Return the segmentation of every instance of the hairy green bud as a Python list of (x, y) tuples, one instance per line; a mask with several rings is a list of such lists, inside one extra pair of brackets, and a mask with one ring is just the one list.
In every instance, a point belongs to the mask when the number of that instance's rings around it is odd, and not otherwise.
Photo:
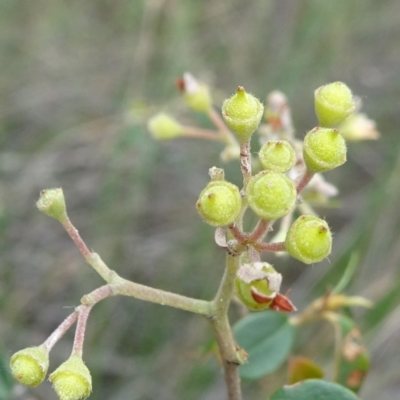
[(331, 253), (332, 237), (328, 224), (323, 220), (312, 215), (303, 215), (298, 218), (291, 226), (287, 234), (285, 241), (286, 249), (291, 256), (307, 264), (317, 263), (327, 257)]
[(324, 172), (335, 168), (343, 164), (346, 160), (347, 149), (345, 140), (337, 130), (328, 128), (321, 128), (317, 127), (310, 131), (309, 131), (305, 137), (303, 147), (303, 157), (308, 170), (315, 173), (318, 172)]
[(53, 189), (45, 189), (40, 192), (40, 196), (36, 204), (39, 210), (48, 215), (60, 221), (64, 221), (67, 217), (66, 206), (63, 192), (62, 188), (55, 188)]
[(170, 140), (180, 136), (183, 134), (183, 128), (181, 124), (169, 115), (164, 113), (159, 113), (151, 118), (148, 122), (148, 128), (154, 138), (160, 140)]
[(262, 103), (257, 98), (250, 94), (246, 93), (243, 87), (239, 86), (235, 94), (230, 98), (225, 100), (222, 107), (222, 115), (229, 128), (236, 134), (240, 141), (244, 141), (248, 140), (257, 128), (263, 115), (264, 107)]
[(41, 346), (37, 346), (24, 349), (17, 352), (11, 357), (10, 364), (11, 373), (16, 380), (25, 385), (34, 387), (42, 383), (46, 376), (49, 364), (48, 350)]
[(225, 181), (211, 181), (200, 194), (196, 206), (199, 213), (204, 220), (209, 224), (213, 226), (224, 226), (233, 223), (240, 213), (242, 201), (239, 188), (233, 184)]
[(355, 104), (351, 90), (343, 82), (333, 82), (335, 83), (328, 84), (319, 88), (315, 92), (315, 110), (320, 126), (327, 127), (335, 127), (351, 114), (355, 109)]
[(272, 171), (262, 171), (251, 178), (247, 186), (246, 193), (249, 205), (256, 215), (263, 219), (270, 220), (278, 219), (289, 213), (295, 205), (297, 193), (293, 181), (281, 173)]
[(78, 400), (87, 398), (90, 394), (92, 389), (92, 381), (89, 369), (88, 369), (79, 355), (73, 354), (70, 358), (58, 367), (49, 377), (49, 379), (52, 383), (54, 389), (61, 400)]
[(264, 143), (260, 150), (259, 155), (260, 162), (263, 168), (265, 169), (283, 173), (291, 169), (295, 165), (296, 161), (296, 156), (295, 152), (293, 148), (288, 141), (284, 140), (271, 140), (265, 143)]
[(177, 80), (178, 87), (183, 93), (185, 101), (188, 107), (195, 111), (206, 113), (208, 113), (212, 106), (212, 98), (208, 86), (198, 81), (194, 76), (189, 73), (185, 73), (182, 79)]

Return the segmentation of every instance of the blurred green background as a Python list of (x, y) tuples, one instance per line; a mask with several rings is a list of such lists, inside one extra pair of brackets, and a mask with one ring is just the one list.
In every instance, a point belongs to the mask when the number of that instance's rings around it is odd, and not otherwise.
[[(377, 122), (381, 140), (349, 145), (349, 162), (325, 177), (340, 188), (341, 209), (319, 209), (335, 231), (334, 251), (328, 262), (306, 267), (289, 259), (269, 259), (284, 275), (285, 288), (292, 287), (292, 299), (300, 310), (338, 281), (353, 250), (360, 254), (359, 268), (348, 292), (365, 296), (375, 302), (375, 309), (354, 312), (372, 355), (372, 368), (361, 394), (364, 399), (394, 400), (400, 397), (400, 231), (400, 164), (398, 139), (400, 120), (400, 1), (392, 0), (317, 1), (263, 0), (246, 1), (144, 0), (120, 1), (0, 0), (0, 399), (57, 399), (48, 382), (32, 390), (10, 383), (6, 368), (12, 352), (39, 343), (79, 304), (80, 297), (100, 285), (103, 281), (87, 266), (59, 224), (36, 211), (34, 204), (41, 188), (63, 186), (70, 216), (91, 249), (98, 251), (106, 262), (123, 276), (145, 284), (209, 300), (215, 292), (223, 270), (223, 252), (213, 243), (213, 229), (200, 221), (194, 206), (197, 196), (206, 183), (208, 167), (222, 165), (218, 158), (221, 147), (208, 142), (184, 140), (162, 143), (153, 141), (144, 128), (147, 117), (160, 110), (169, 111), (185, 121), (211, 126), (203, 117), (186, 111), (173, 82), (187, 70), (213, 87), (216, 106), (240, 84), (262, 99), (274, 88), (287, 93), (299, 138), (316, 124), (313, 108), (313, 92), (319, 85), (336, 80), (345, 81), (363, 100), (365, 112)], [(89, 321), (84, 358), (93, 374), (94, 390), (91, 399), (123, 400), (225, 399), (225, 390), (219, 365), (207, 349), (212, 338), (208, 324), (200, 317), (127, 298), (113, 298), (96, 305)], [(295, 353), (303, 352), (329, 368), (333, 335), (329, 327), (313, 325), (302, 330)], [(243, 384), (246, 399), (266, 399), (271, 391), (286, 382), (284, 369), (260, 382)], [(70, 355), (72, 337), (71, 332), (54, 349), (50, 357), (52, 370)], [(226, 165), (228, 179), (239, 180), (237, 163)]]

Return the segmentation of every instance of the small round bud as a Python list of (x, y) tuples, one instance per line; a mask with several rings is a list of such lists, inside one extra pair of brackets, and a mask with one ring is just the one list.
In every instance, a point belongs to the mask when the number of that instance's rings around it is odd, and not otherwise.
[(257, 128), (263, 115), (264, 106), (257, 98), (250, 94), (246, 93), (243, 87), (239, 86), (235, 94), (230, 98), (225, 100), (222, 107), (222, 116), (229, 127), (238, 137), (240, 141), (244, 141), (248, 140)]
[(343, 164), (346, 160), (346, 155), (347, 151), (346, 147), (346, 143), (344, 139), (337, 130), (328, 128), (321, 128), (317, 127), (308, 132), (304, 139), (303, 152), (303, 157), (307, 167), (310, 172), (324, 172), (335, 168)]
[(25, 385), (34, 387), (42, 383), (46, 376), (49, 364), (49, 358), (47, 349), (38, 345), (37, 347), (31, 347), (18, 351), (11, 357), (10, 364), (11, 373), (16, 380)]
[(355, 109), (355, 104), (351, 90), (343, 82), (335, 82), (318, 88), (315, 92), (315, 110), (320, 126), (327, 127), (332, 127), (336, 126), (351, 114)]
[(271, 140), (263, 144), (261, 148), (259, 153), (259, 157), (262, 167), (265, 169), (283, 173), (291, 169), (295, 165), (296, 161), (296, 156), (295, 152), (293, 148), (288, 141), (284, 140)]
[(170, 140), (180, 136), (183, 134), (183, 127), (173, 118), (167, 114), (163, 113), (159, 113), (151, 118), (148, 122), (148, 128), (154, 138), (160, 140)]
[(53, 189), (46, 189), (41, 191), (39, 199), (36, 203), (36, 205), (40, 211), (60, 221), (64, 221), (67, 217), (66, 206), (63, 192), (62, 188), (55, 188)]
[(87, 398), (91, 392), (92, 388), (92, 381), (90, 372), (79, 355), (73, 354), (70, 358), (58, 367), (49, 377), (49, 379), (52, 383), (54, 389), (61, 400), (78, 400)]
[(256, 215), (263, 219), (270, 220), (278, 219), (289, 213), (295, 205), (297, 193), (293, 181), (281, 173), (272, 171), (262, 171), (251, 178), (247, 186), (246, 193), (249, 205)]
[(235, 287), (238, 298), (249, 308), (256, 311), (270, 308), (277, 293), (279, 292), (282, 280), (282, 275), (277, 272), (270, 264), (263, 262), (258, 262), (251, 264), (243, 264), (238, 271), (235, 281)]
[(287, 234), (285, 241), (286, 249), (291, 256), (307, 264), (315, 263), (320, 261), (327, 257), (331, 253), (332, 237), (328, 224), (323, 220), (317, 217), (310, 215), (303, 215), (298, 218), (291, 226)]
[(242, 201), (239, 188), (233, 184), (225, 181), (211, 181), (200, 194), (196, 206), (199, 213), (207, 223), (213, 226), (224, 226), (233, 223), (240, 213)]
[(184, 99), (189, 108), (195, 111), (206, 113), (208, 113), (212, 106), (212, 100), (208, 86), (205, 85), (199, 82), (194, 76), (189, 73), (184, 73), (183, 78), (179, 78), (177, 81), (178, 88), (184, 93)]

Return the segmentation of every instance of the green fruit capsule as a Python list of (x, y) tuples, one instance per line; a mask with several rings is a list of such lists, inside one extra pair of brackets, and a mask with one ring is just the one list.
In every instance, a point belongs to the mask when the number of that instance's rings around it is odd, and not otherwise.
[(345, 140), (337, 130), (334, 129), (317, 127), (307, 133), (304, 140), (303, 151), (303, 157), (308, 170), (315, 173), (329, 171), (343, 164), (346, 160), (346, 156), (347, 152)]
[(173, 118), (167, 114), (163, 113), (159, 113), (151, 118), (148, 122), (148, 129), (155, 139), (160, 140), (171, 140), (182, 135), (183, 133), (183, 127)]
[(67, 216), (66, 206), (63, 192), (62, 188), (55, 188), (53, 189), (45, 189), (40, 192), (40, 196), (36, 204), (36, 205), (40, 211), (62, 222), (66, 220)]
[(11, 373), (16, 380), (25, 385), (34, 387), (42, 383), (46, 376), (49, 364), (49, 358), (47, 349), (38, 345), (37, 347), (30, 347), (17, 352), (11, 357), (10, 364)]
[(351, 114), (355, 109), (355, 104), (351, 90), (343, 82), (333, 82), (335, 83), (328, 84), (319, 88), (315, 92), (315, 110), (320, 126), (327, 127), (335, 127)]
[(209, 224), (213, 226), (224, 226), (233, 223), (239, 215), (241, 209), (242, 201), (239, 188), (233, 184), (225, 181), (211, 181), (200, 194), (196, 206), (199, 213), (204, 220)]
[(79, 355), (73, 354), (70, 358), (58, 367), (49, 377), (49, 379), (52, 383), (54, 389), (61, 400), (78, 400), (87, 398), (91, 392), (92, 388), (92, 381), (90, 372)]
[(331, 253), (332, 237), (329, 227), (325, 221), (317, 217), (310, 215), (303, 215), (298, 218), (291, 226), (287, 234), (285, 241), (286, 249), (291, 256), (307, 264), (317, 263), (327, 257)]
[(296, 199), (296, 189), (293, 181), (281, 173), (272, 171), (262, 171), (251, 178), (247, 186), (246, 193), (249, 205), (256, 215), (263, 219), (270, 220), (274, 220), (282, 217), (291, 211), (295, 205)]
[(295, 165), (296, 161), (296, 156), (295, 152), (293, 148), (288, 141), (284, 140), (270, 140), (264, 144), (261, 148), (259, 153), (259, 157), (261, 164), (264, 169), (283, 173), (291, 169)]
[(263, 115), (264, 107), (262, 103), (257, 98), (250, 94), (246, 93), (243, 87), (239, 86), (236, 93), (230, 98), (224, 101), (222, 108), (222, 115), (229, 128), (236, 134), (240, 141), (244, 141), (248, 140), (257, 128)]

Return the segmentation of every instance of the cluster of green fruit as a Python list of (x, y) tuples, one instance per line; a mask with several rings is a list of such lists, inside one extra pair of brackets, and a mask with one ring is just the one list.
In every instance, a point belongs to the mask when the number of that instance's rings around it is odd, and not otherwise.
[[(279, 219), (292, 212), (298, 201), (299, 193), (304, 188), (285, 174), (293, 168), (298, 161), (295, 150), (287, 140), (268, 140), (261, 148), (258, 155), (263, 170), (255, 175), (250, 177), (241, 190), (235, 185), (222, 178), (210, 182), (200, 194), (196, 205), (201, 217), (209, 224), (217, 227), (241, 225), (240, 221), (247, 206), (262, 220), (269, 222)], [(320, 125), (307, 133), (302, 146), (302, 162), (305, 166), (304, 176), (310, 179), (314, 174), (331, 170), (343, 164), (346, 160), (346, 143), (337, 126), (354, 111), (355, 106), (351, 90), (342, 82), (335, 82), (317, 89), (315, 93), (315, 109)], [(301, 215), (289, 228), (282, 248), (295, 258), (307, 264), (319, 262), (331, 253), (332, 237), (328, 224), (324, 220), (312, 215)], [(225, 122), (236, 135), (240, 143), (248, 141), (258, 126), (263, 114), (263, 106), (260, 101), (240, 87), (236, 93), (224, 102), (222, 112)], [(241, 280), (237, 285), (239, 298), (252, 309), (262, 309), (267, 308), (273, 303), (261, 300), (260, 293), (271, 299), (271, 277), (261, 278), (258, 271), (253, 279)], [(271, 265), (259, 267), (261, 272), (268, 275), (276, 272)], [(278, 287), (273, 290), (274, 294), (279, 291)]]

